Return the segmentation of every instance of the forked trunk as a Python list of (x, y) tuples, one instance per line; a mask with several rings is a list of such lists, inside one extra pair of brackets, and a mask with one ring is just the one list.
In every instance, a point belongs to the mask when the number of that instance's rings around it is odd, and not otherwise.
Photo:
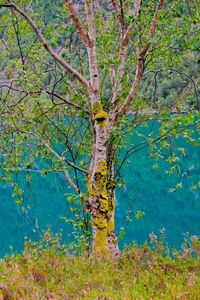
[(107, 147), (108, 134), (106, 125), (107, 121), (107, 115), (99, 102), (95, 102), (93, 109), (94, 117), (95, 121), (94, 132), (94, 138), (93, 153), (88, 180), (88, 187), (90, 204), (92, 221), (92, 230), (93, 242), (92, 249), (93, 253), (98, 254), (106, 254), (117, 255), (119, 252), (116, 237), (114, 231), (114, 214), (115, 210), (114, 187), (111, 182), (111, 178)]

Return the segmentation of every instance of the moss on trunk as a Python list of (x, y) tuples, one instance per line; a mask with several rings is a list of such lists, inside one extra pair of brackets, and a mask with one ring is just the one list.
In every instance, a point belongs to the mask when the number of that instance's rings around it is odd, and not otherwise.
[(94, 115), (94, 119), (98, 122), (96, 123), (102, 127), (106, 126), (107, 118), (107, 114), (104, 110), (101, 103), (97, 101), (93, 103), (92, 107), (92, 111)]
[(91, 200), (91, 204), (92, 224), (94, 233), (93, 236), (93, 252), (97, 254), (103, 254), (103, 255), (107, 254), (112, 251), (109, 246), (110, 242), (116, 248), (117, 244), (114, 232), (114, 199), (110, 200), (108, 196), (107, 184), (107, 180), (108, 174), (107, 165), (106, 161), (99, 161), (97, 169), (93, 176), (89, 176), (88, 181), (88, 187), (89, 195)]

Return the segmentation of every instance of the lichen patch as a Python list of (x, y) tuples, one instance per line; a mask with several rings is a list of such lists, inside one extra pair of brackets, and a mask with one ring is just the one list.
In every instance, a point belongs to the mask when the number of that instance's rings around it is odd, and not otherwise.
[(106, 125), (107, 119), (107, 112), (105, 112), (103, 108), (101, 103), (98, 101), (97, 101), (93, 103), (92, 107), (92, 111), (94, 115), (94, 119), (96, 120), (97, 124), (101, 126), (102, 127), (104, 127)]

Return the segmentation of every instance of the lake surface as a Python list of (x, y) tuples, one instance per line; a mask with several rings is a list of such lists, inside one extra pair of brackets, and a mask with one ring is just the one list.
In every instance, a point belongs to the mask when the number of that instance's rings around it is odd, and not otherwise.
[[(193, 189), (192, 186), (200, 180), (200, 148), (191, 146), (180, 140), (181, 147), (185, 147), (186, 151), (186, 155), (181, 157), (179, 162), (181, 171), (180, 174), (176, 174), (166, 175), (165, 171), (167, 166), (166, 162), (160, 160), (158, 169), (151, 168), (156, 162), (149, 158), (149, 153), (147, 148), (137, 152), (126, 162), (122, 172), (126, 185), (122, 190), (117, 191), (116, 224), (116, 231), (119, 233), (122, 227), (126, 230), (123, 240), (119, 243), (121, 247), (135, 240), (140, 244), (149, 241), (149, 234), (153, 232), (159, 235), (160, 229), (164, 227), (166, 231), (166, 236), (167, 240), (170, 245), (179, 248), (183, 240), (183, 234), (188, 233), (191, 235), (200, 235), (200, 189)], [(69, 191), (68, 186), (64, 178), (58, 174), (50, 174), (43, 176), (35, 175), (33, 181), (30, 185), (25, 182), (22, 184), (25, 191), (24, 201), (25, 211), (16, 206), (12, 194), (11, 186), (0, 183), (0, 256), (11, 253), (9, 246), (13, 246), (14, 251), (22, 251), (25, 236), (34, 240), (41, 234), (43, 230), (50, 226), (54, 232), (62, 231), (64, 240), (68, 241), (68, 234), (71, 228), (60, 217), (69, 215), (70, 206), (66, 201), (66, 195)], [(138, 221), (135, 217), (136, 211), (141, 211), (146, 214)], [(170, 192), (177, 183), (181, 183), (183, 187), (175, 192)]]

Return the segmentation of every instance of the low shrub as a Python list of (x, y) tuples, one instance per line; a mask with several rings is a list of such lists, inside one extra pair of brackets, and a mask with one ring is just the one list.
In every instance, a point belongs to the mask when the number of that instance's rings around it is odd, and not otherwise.
[(118, 258), (88, 256), (88, 254), (84, 253), (78, 256), (69, 252), (68, 248), (60, 243), (59, 236), (52, 236), (48, 231), (43, 237), (43, 239), (37, 243), (27, 242), (23, 253), (5, 257), (0, 263), (0, 299), (26, 300), (31, 299), (105, 299), (171, 299), (192, 299), (190, 300), (200, 299), (200, 243), (198, 237), (195, 236), (185, 241), (182, 247), (179, 251), (171, 251), (172, 255), (167, 255), (159, 241), (153, 235), (155, 247), (150, 247), (146, 242), (143, 246), (139, 246), (135, 243), (123, 250)]

